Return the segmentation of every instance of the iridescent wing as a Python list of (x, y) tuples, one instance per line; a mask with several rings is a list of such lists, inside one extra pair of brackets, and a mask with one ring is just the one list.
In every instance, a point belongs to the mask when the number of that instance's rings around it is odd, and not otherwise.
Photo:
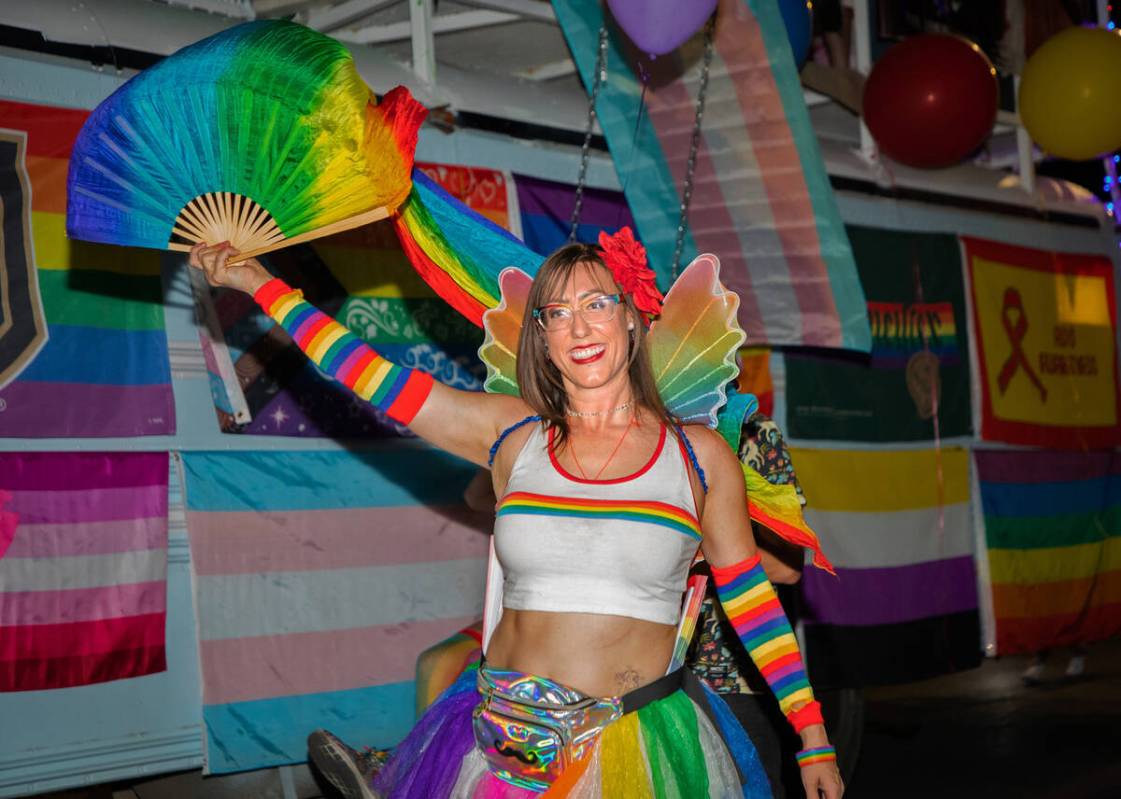
[(648, 342), (651, 361), (658, 390), (667, 408), (685, 423), (700, 423), (712, 428), (717, 426), (716, 412), (726, 401), (726, 385), (737, 376), (736, 352), (746, 337), (737, 321), (738, 296), (724, 288), (719, 279), (720, 261), (712, 254), (704, 254), (697, 257), (677, 279), (665, 299), (661, 314), (651, 329)]
[(487, 377), (484, 384), (485, 391), (519, 396), (516, 361), (518, 345), (532, 278), (520, 269), (510, 267), (499, 274), (500, 300), (498, 306), (483, 313), (484, 341), (477, 353), (487, 368)]

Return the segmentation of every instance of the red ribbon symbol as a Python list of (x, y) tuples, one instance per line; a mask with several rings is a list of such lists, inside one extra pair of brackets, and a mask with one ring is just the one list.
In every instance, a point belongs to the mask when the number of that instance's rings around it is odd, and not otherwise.
[[(1012, 347), (1012, 352), (1003, 365), (998, 376), (998, 386), (1002, 395), (1006, 392), (1007, 387), (1017, 370), (1022, 367), (1031, 381), (1040, 392), (1041, 399), (1045, 404), (1047, 396), (1046, 389), (1032, 368), (1022, 348), (1022, 343), (1028, 329), (1028, 323), (1019, 291), (1013, 287), (1008, 287), (1004, 294), (1001, 320)], [(1010, 317), (1010, 312), (1016, 312), (1016, 320), (1014, 324)]]

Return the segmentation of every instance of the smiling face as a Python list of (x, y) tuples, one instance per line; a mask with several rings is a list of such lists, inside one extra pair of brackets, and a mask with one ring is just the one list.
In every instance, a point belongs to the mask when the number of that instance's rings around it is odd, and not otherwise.
[[(559, 372), (569, 395), (616, 384), (619, 380), (626, 381), (630, 354), (630, 335), (628, 327), (634, 323), (625, 304), (619, 304), (611, 320), (589, 323), (581, 312), (571, 313), (571, 323), (554, 330), (542, 333), (548, 346), (548, 357)], [(559, 282), (546, 301), (579, 309), (602, 295), (612, 295), (619, 292), (609, 271), (601, 265), (586, 262), (577, 265), (564, 281)]]

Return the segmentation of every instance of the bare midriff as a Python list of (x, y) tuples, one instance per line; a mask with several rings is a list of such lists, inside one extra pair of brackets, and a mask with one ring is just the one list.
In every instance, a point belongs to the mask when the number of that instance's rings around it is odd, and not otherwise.
[(487, 664), (495, 668), (515, 670), (549, 678), (591, 696), (602, 697), (621, 696), (664, 675), (674, 646), (677, 631), (674, 626), (614, 615), (548, 612), (505, 609), (487, 649)]

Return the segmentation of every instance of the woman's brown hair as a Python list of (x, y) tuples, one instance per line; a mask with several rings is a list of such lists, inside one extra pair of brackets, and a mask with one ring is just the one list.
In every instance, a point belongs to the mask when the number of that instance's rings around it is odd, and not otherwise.
[[(517, 375), (522, 398), (545, 421), (556, 430), (556, 445), (562, 446), (568, 435), (568, 402), (561, 374), (549, 358), (545, 343), (544, 332), (533, 317), (533, 310), (550, 302), (556, 295), (557, 288), (566, 284), (576, 269), (596, 265), (607, 269), (598, 247), (586, 244), (569, 244), (552, 253), (539, 268), (530, 290), (518, 346)], [(645, 342), (647, 332), (641, 314), (634, 305), (632, 297), (615, 284), (613, 289), (622, 295), (625, 308), (635, 322), (630, 345), (628, 371), (634, 401), (639, 408), (645, 409), (657, 419), (672, 427), (678, 423), (665, 407), (657, 389)]]

